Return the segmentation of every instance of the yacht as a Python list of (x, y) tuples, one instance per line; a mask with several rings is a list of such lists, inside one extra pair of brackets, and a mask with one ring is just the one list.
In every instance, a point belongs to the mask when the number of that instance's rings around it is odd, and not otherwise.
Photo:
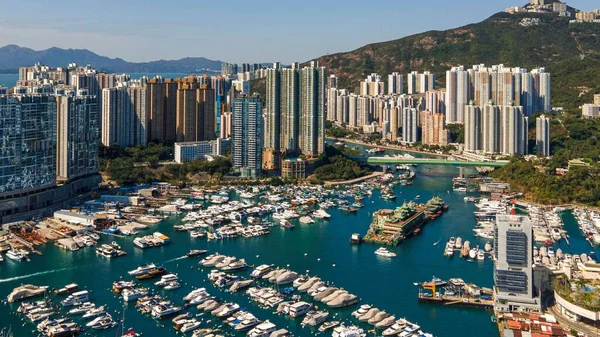
[(197, 297), (203, 294), (207, 294), (206, 289), (204, 288), (199, 288), (193, 290), (187, 295), (183, 297), (183, 300), (187, 302), (188, 301), (190, 301), (196, 297)]
[(320, 219), (328, 219), (332, 216), (324, 210), (323, 209), (319, 209), (313, 213), (313, 216)]
[(148, 294), (148, 289), (144, 288), (135, 288), (131, 289), (127, 289), (123, 290), (122, 295), (124, 301), (129, 302), (133, 301)]
[(276, 331), (276, 325), (267, 320), (260, 324), (256, 326), (248, 332), (247, 336), (250, 337), (269, 337), (272, 332)]
[(142, 280), (155, 278), (162, 275), (166, 273), (166, 269), (163, 267), (157, 267), (159, 268), (152, 269), (147, 272), (143, 274), (137, 275), (136, 277), (138, 280)]
[(338, 321), (329, 321), (324, 323), (317, 329), (321, 332), (323, 332), (333, 328), (339, 325), (341, 323)]
[(403, 332), (405, 328), (407, 325), (407, 321), (404, 319), (398, 319), (394, 324), (383, 331), (382, 335), (385, 336), (396, 336), (402, 332)]
[(62, 288), (55, 290), (54, 293), (58, 295), (62, 295), (69, 294), (77, 290), (78, 289), (78, 285), (76, 283), (72, 283), (67, 285)]
[(89, 300), (88, 291), (84, 290), (82, 291), (76, 292), (70, 295), (65, 299), (61, 301), (61, 305), (64, 307), (69, 306), (79, 305), (88, 301)]
[(227, 303), (222, 306), (220, 311), (215, 314), (215, 316), (220, 318), (224, 318), (228, 317), (239, 310), (240, 308), (239, 304), (233, 303)]
[(308, 313), (312, 307), (312, 304), (302, 301), (290, 305), (288, 315), (291, 318), (295, 318), (300, 317)]
[(274, 266), (275, 265), (270, 265), (264, 264), (259, 266), (251, 272), (250, 276), (254, 278), (260, 278), (268, 273), (273, 270)]
[(73, 322), (64, 322), (48, 327), (46, 331), (47, 336), (57, 337), (70, 336), (75, 336), (80, 331), (81, 327)]
[(313, 327), (319, 325), (325, 321), (328, 317), (329, 316), (329, 312), (325, 311), (309, 311), (306, 315), (301, 324), (303, 326), (308, 325)]
[(315, 222), (311, 217), (307, 216), (303, 216), (299, 218), (299, 221), (302, 223), (306, 224), (310, 224)]
[(397, 256), (396, 253), (391, 252), (385, 248), (383, 246), (375, 251), (375, 254), (380, 256), (387, 257), (395, 257)]
[(484, 252), (483, 250), (479, 250), (477, 255), (477, 259), (480, 260), (484, 260), (485, 258)]
[(76, 315), (83, 314), (94, 308), (95, 308), (95, 304), (91, 302), (85, 302), (80, 306), (76, 308), (72, 309), (68, 311), (68, 314)]
[(351, 316), (357, 318), (365, 314), (372, 308), (371, 305), (365, 304), (363, 305), (362, 305), (355, 311), (351, 314)]
[(167, 286), (170, 282), (177, 281), (178, 281), (178, 276), (175, 274), (166, 274), (161, 277), (161, 280), (158, 281), (154, 283), (155, 285), (159, 287), (163, 287)]
[(190, 319), (192, 320), (188, 320), (180, 329), (180, 331), (186, 333), (184, 332), (192, 331), (200, 327), (201, 323), (195, 319)]
[(177, 281), (171, 281), (173, 282), (169, 282), (164, 288), (166, 290), (173, 290), (177, 289), (181, 287), (181, 284)]
[(472, 260), (473, 259), (477, 258), (478, 249), (474, 247), (469, 250), (469, 256)]
[(232, 324), (233, 324), (234, 330), (239, 331), (245, 331), (249, 330), (260, 323), (260, 320), (253, 315), (249, 313), (245, 314), (236, 318), (237, 323), (236, 324), (234, 320)]
[(336, 327), (335, 327), (332, 334), (332, 337), (366, 337), (366, 334), (363, 329), (353, 325), (349, 326), (341, 325)]
[(6, 257), (14, 261), (16, 261), (20, 262), (28, 259), (27, 255), (22, 252), (22, 251), (14, 249), (13, 249), (6, 251)]
[(96, 317), (106, 315), (106, 313), (104, 309), (104, 306), (101, 306), (97, 308), (93, 308), (86, 312), (82, 317), (82, 318), (87, 319), (95, 318)]
[(149, 271), (156, 268), (157, 267), (155, 264), (151, 263), (149, 264), (145, 264), (141, 265), (137, 268), (128, 272), (129, 275), (134, 276), (135, 276), (147, 273)]
[(457, 237), (456, 239), (454, 248), (459, 249), (461, 249), (463, 245), (462, 239), (461, 237)]
[(152, 308), (152, 312), (151, 313), (154, 318), (162, 319), (163, 318), (174, 315), (175, 314), (182, 310), (182, 307), (169, 304), (161, 304), (163, 305), (158, 305)]
[(43, 295), (47, 290), (48, 286), (38, 286), (27, 284), (16, 288), (7, 296), (7, 300), (11, 303), (20, 300), (41, 295)]
[(244, 269), (248, 267), (248, 265), (245, 261), (244, 259), (240, 259), (240, 260), (233, 262), (226, 266), (221, 268), (222, 270), (227, 271), (235, 271)]
[(110, 315), (106, 316), (98, 317), (101, 318), (90, 327), (93, 329), (102, 330), (114, 327), (118, 325), (118, 323), (114, 321)]

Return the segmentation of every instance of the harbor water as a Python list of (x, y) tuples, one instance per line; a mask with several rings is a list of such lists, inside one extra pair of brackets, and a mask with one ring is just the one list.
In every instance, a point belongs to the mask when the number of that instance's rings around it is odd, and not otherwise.
[[(223, 292), (207, 280), (208, 269), (200, 270), (197, 259), (185, 259), (181, 257), (192, 248), (202, 249), (243, 258), (251, 265), (270, 263), (299, 272), (318, 276), (357, 295), (361, 304), (371, 304), (399, 318), (403, 317), (420, 325), (424, 331), (440, 336), (472, 335), (475, 330), (482, 336), (497, 336), (496, 326), (490, 321), (491, 313), (482, 310), (421, 304), (417, 302), (418, 288), (412, 283), (427, 281), (434, 276), (444, 279), (460, 277), (469, 282), (488, 287), (492, 285), (492, 260), (469, 262), (458, 257), (448, 258), (443, 256), (445, 242), (452, 236), (459, 236), (483, 247), (485, 241), (475, 239), (472, 231), (475, 221), (473, 204), (464, 202), (465, 193), (452, 192), (452, 178), (459, 170), (454, 167), (434, 167), (418, 166), (414, 185), (394, 187), (398, 198), (395, 202), (380, 200), (378, 191), (361, 201), (365, 206), (356, 214), (343, 213), (335, 209), (327, 210), (333, 217), (328, 221), (319, 220), (314, 224), (297, 224), (293, 230), (273, 226), (269, 235), (252, 238), (239, 238), (211, 241), (204, 239), (191, 239), (188, 232), (175, 232), (172, 227), (180, 222), (181, 216), (173, 216), (145, 232), (160, 231), (171, 238), (172, 245), (143, 250), (133, 247), (132, 238), (115, 238), (104, 236), (101, 242), (117, 241), (128, 253), (127, 257), (108, 259), (97, 256), (93, 247), (82, 249), (76, 252), (64, 251), (51, 244), (42, 247), (43, 256), (31, 256), (31, 262), (18, 263), (8, 259), (0, 265), (0, 293), (3, 298), (15, 287), (27, 283), (58, 288), (74, 281), (91, 292), (91, 299), (98, 305), (106, 304), (112, 312), (123, 310), (122, 301), (110, 290), (113, 280), (132, 280), (127, 272), (141, 264), (151, 262), (164, 265), (169, 272), (177, 273), (185, 285), (176, 291), (159, 291), (177, 303), (193, 288), (206, 287), (209, 292), (221, 299), (238, 303), (261, 319), (268, 319), (297, 336), (309, 336), (317, 334), (316, 330), (300, 327), (300, 320), (294, 320), (275, 315), (269, 310), (259, 308), (242, 292), (232, 294)], [(391, 208), (414, 199), (418, 194), (423, 202), (436, 195), (442, 197), (450, 208), (444, 215), (426, 225), (418, 236), (411, 237), (397, 247), (389, 248), (398, 255), (392, 259), (380, 257), (373, 253), (379, 246), (369, 244), (351, 245), (348, 239), (353, 232), (365, 234), (371, 221), (372, 212), (382, 208)], [(176, 334), (170, 320), (156, 321), (139, 313), (132, 302), (125, 309), (125, 327), (131, 327), (147, 336), (172, 336)], [(16, 336), (35, 336), (34, 325), (14, 314), (18, 304), (3, 304), (0, 327), (11, 326)], [(351, 321), (350, 313), (358, 306), (331, 311), (340, 320)], [(101, 332), (93, 331), (87, 333), (96, 336), (115, 336), (115, 329)], [(202, 326), (213, 326), (219, 320), (211, 317), (213, 322)], [(156, 289), (150, 280), (143, 285)], [(51, 295), (55, 304), (61, 298)], [(249, 270), (239, 273), (245, 276), (249, 275)]]

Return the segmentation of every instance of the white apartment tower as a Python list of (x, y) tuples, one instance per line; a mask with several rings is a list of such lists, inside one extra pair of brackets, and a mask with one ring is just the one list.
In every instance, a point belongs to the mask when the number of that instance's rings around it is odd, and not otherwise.
[(393, 73), (388, 75), (388, 94), (390, 95), (397, 94), (399, 95), (404, 93), (404, 76), (396, 72)]
[(481, 127), (482, 123), (481, 110), (478, 106), (471, 104), (464, 107), (464, 131), (465, 151), (475, 152), (481, 150)]
[(546, 157), (550, 156), (550, 119), (544, 115), (540, 115), (536, 120), (536, 141), (537, 153), (542, 155)]

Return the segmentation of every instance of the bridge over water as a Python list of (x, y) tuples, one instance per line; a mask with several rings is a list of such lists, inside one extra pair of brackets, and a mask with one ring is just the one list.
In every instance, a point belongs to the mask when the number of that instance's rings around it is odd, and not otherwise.
[(369, 164), (379, 165), (396, 164), (416, 164), (439, 165), (467, 166), (486, 167), (501, 167), (507, 165), (509, 161), (477, 161), (455, 160), (436, 158), (409, 158), (387, 157), (353, 157), (361, 162), (365, 162)]

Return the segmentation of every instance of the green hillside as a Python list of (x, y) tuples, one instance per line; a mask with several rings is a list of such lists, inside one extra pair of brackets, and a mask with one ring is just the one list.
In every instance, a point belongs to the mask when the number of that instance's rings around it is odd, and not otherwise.
[[(503, 63), (508, 66), (518, 66), (527, 68), (544, 67), (553, 74), (553, 105), (574, 108), (584, 102), (590, 102), (592, 93), (600, 90), (600, 24), (569, 24), (567, 18), (560, 18), (553, 14), (536, 14), (530, 13), (516, 14), (498, 13), (482, 22), (444, 31), (431, 31), (392, 41), (370, 44), (350, 52), (329, 55), (318, 58), (320, 64), (326, 67), (330, 73), (338, 75), (341, 86), (356, 91), (359, 81), (372, 71), (383, 75), (396, 71), (404, 73), (415, 70), (429, 70), (437, 74), (439, 83), (444, 86), (445, 71), (453, 66), (460, 65), (470, 66), (481, 63), (488, 65)], [(537, 25), (525, 27), (518, 23), (525, 18), (538, 18), (542, 21)]]

